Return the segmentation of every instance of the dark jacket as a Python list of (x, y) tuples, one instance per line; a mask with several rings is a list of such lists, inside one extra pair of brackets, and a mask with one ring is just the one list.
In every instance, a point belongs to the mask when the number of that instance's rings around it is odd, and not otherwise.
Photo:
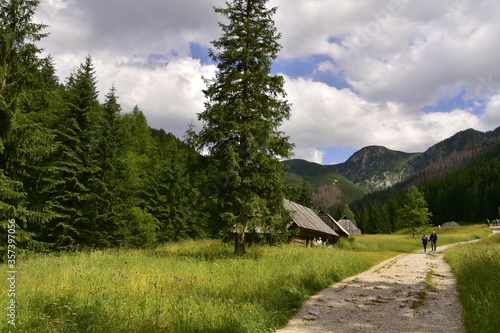
[(437, 234), (433, 233), (435, 234), (431, 234), (429, 239), (430, 239), (431, 242), (437, 242), (438, 236), (437, 238)]

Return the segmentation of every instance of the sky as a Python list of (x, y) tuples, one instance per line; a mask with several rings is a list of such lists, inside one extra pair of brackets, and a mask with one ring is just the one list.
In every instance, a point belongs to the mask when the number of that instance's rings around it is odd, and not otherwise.
[[(358, 150), (366, 146), (377, 145), (404, 152), (420, 152), (460, 131), (471, 128), (485, 132), (500, 126), (500, 58), (500, 0), (269, 0), (268, 7), (278, 7), (274, 20), (281, 37), (281, 50), (273, 65), (271, 75), (282, 75), (285, 79), (286, 98), (292, 104), (291, 117), (280, 127), (295, 145), (293, 157), (327, 165), (342, 163)], [(58, 75), (62, 82), (91, 54), (94, 62), (101, 100), (114, 84), (123, 112), (130, 112), (136, 104), (145, 114), (151, 127), (164, 130), (182, 138), (192, 121), (199, 131), (202, 125), (197, 118), (204, 108), (204, 79), (213, 77), (216, 67), (207, 55), (212, 42), (222, 35), (218, 22), (225, 20), (213, 11), (213, 7), (225, 7), (224, 0), (41, 0), (35, 21), (47, 24), (50, 35), (37, 44), (53, 57)]]

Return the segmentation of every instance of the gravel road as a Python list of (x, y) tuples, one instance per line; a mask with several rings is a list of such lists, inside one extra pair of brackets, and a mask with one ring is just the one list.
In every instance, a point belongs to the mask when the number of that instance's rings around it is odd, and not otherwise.
[(287, 326), (275, 332), (288, 333), (364, 332), (395, 332), (441, 332), (454, 333), (465, 332), (462, 320), (462, 312), (455, 286), (455, 280), (448, 265), (444, 261), (444, 250), (452, 245), (438, 247), (436, 252), (425, 252), (421, 251), (401, 255), (383, 262), (360, 274), (346, 279), (327, 288), (311, 298), (290, 321)]

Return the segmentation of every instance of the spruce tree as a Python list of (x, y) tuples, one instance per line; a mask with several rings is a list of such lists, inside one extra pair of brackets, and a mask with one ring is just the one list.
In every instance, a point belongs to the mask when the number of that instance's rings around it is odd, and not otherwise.
[(57, 162), (59, 181), (53, 195), (58, 214), (52, 229), (52, 239), (57, 247), (66, 247), (79, 244), (90, 246), (99, 245), (100, 237), (96, 218), (98, 213), (101, 192), (103, 187), (100, 177), (101, 169), (98, 163), (98, 148), (101, 138), (98, 130), (102, 115), (97, 97), (95, 72), (90, 55), (70, 76), (67, 81), (65, 95), (66, 109), (61, 114), (58, 132), (61, 145)]
[(114, 85), (105, 97), (105, 101), (101, 106), (102, 115), (100, 121), (97, 132), (98, 142), (97, 140), (96, 161), (98, 168), (98, 181), (96, 181), (93, 190), (97, 190), (99, 194), (98, 198), (96, 222), (100, 235), (98, 245), (109, 246), (118, 238), (119, 230), (119, 215), (121, 211), (123, 199), (120, 196), (119, 190), (123, 181), (118, 174), (118, 169), (120, 168), (121, 158), (125, 150), (125, 141), (121, 129), (121, 107), (118, 101)]
[(51, 60), (39, 58), (40, 49), (34, 44), (47, 35), (41, 31), (47, 26), (31, 22), (39, 2), (18, 0), (6, 1), (0, 0), (0, 221), (15, 218), (19, 228), (17, 234), (17, 243), (19, 247), (37, 248), (44, 245), (35, 241), (43, 224), (50, 220), (53, 216), (48, 199), (48, 191), (54, 183), (51, 166), (47, 162), (55, 146), (53, 133), (48, 127), (47, 115), (52, 107), (50, 97), (55, 85)]
[(198, 117), (205, 124), (199, 134), (199, 144), (209, 152), (210, 172), (214, 175), (213, 182), (218, 188), (215, 200), (217, 216), (221, 221), (222, 233), (227, 233), (231, 228), (235, 233), (235, 254), (245, 254), (245, 232), (254, 230), (258, 227), (267, 232), (273, 232), (286, 227), (286, 213), (283, 208), (284, 192), (283, 178), (285, 173), (279, 159), (289, 157), (292, 146), (288, 138), (277, 129), (290, 115), (290, 104), (285, 100), (284, 77), (270, 74), (272, 62), (276, 57), (281, 47), (278, 41), (280, 35), (274, 25), (273, 17), (277, 8), (266, 8), (267, 0), (234, 0), (224, 8), (215, 8), (216, 12), (228, 19), (228, 23), (219, 23), (222, 30), (222, 37), (212, 42), (214, 49), (209, 50), (209, 56), (218, 64), (214, 79), (206, 80), (207, 89), (203, 91), (206, 98), (205, 109)]

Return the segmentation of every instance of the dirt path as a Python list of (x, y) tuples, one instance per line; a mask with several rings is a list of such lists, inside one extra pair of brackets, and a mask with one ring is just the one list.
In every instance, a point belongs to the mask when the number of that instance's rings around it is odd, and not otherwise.
[(456, 291), (454, 278), (449, 267), (444, 261), (444, 250), (452, 245), (437, 247), (437, 253), (420, 251), (409, 254), (403, 254), (374, 266), (370, 270), (344, 280), (325, 289), (306, 303), (283, 329), (277, 331), (277, 333), (366, 332), (443, 332), (452, 333), (465, 332), (462, 322), (462, 311)]

